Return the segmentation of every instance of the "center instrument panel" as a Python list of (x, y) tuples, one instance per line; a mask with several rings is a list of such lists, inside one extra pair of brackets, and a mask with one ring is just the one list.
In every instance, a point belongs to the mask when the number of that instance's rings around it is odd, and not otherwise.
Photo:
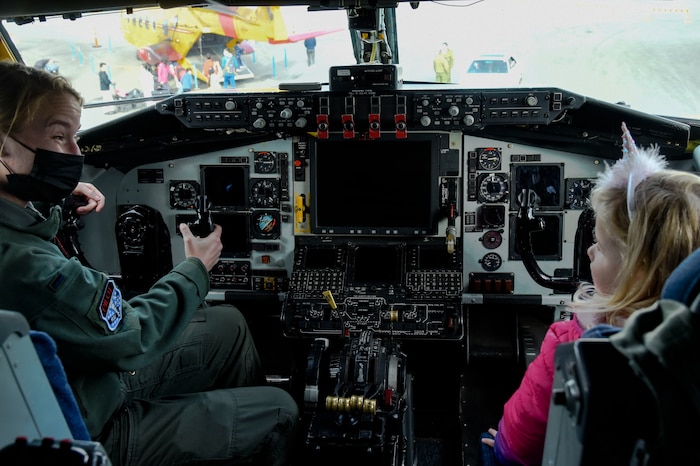
[(595, 175), (620, 155), (619, 122), (626, 121), (639, 145), (659, 144), (669, 159), (680, 159), (688, 141), (688, 128), (683, 124), (593, 100), (561, 89), (498, 89), (483, 91), (447, 88), (401, 89), (368, 89), (241, 93), (190, 93), (174, 96), (133, 117), (144, 122), (138, 145), (126, 148), (118, 123), (86, 132), (81, 139), (87, 163), (95, 168), (95, 183), (113, 199), (114, 225), (88, 224), (104, 238), (113, 237), (118, 247), (112, 255), (87, 239), (82, 244), (97, 266), (120, 277), (135, 292), (146, 288), (184, 256), (177, 224), (194, 222), (204, 214), (223, 227), (221, 260), (211, 273), (210, 301), (275, 298), (282, 304), (281, 317), (286, 335), (321, 337), (354, 333), (360, 330), (402, 338), (461, 339), (464, 333), (462, 305), (504, 301), (565, 306), (570, 295), (541, 286), (524, 266), (516, 238), (516, 221), (525, 202), (543, 228), (531, 235), (532, 251), (545, 276), (585, 278), (587, 235), (581, 233), (582, 218)]

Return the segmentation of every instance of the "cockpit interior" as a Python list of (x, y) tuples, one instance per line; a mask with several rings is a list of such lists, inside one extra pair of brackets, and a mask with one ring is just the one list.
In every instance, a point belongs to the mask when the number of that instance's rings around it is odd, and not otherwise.
[[(326, 82), (287, 82), (275, 89), (197, 90), (152, 99), (148, 105), (82, 131), (79, 144), (85, 160), (83, 179), (99, 187), (109, 201), (100, 214), (68, 218), (62, 233), (80, 261), (113, 277), (126, 297), (144, 292), (185, 257), (178, 225), (184, 221), (204, 237), (215, 223), (222, 226), (223, 255), (210, 274), (209, 303), (231, 303), (243, 312), (254, 334), (270, 383), (288, 390), (298, 402), (303, 418), (292, 464), (480, 465), (480, 434), (498, 423), (504, 403), (517, 387), (527, 365), (536, 356), (548, 324), (571, 317), (566, 308), (577, 285), (591, 280), (587, 250), (593, 242), (593, 218), (587, 199), (598, 172), (621, 157), (620, 123), (624, 121), (639, 146), (657, 145), (673, 168), (695, 172), (700, 155), (691, 142), (700, 139), (700, 121), (652, 114), (562, 88), (542, 86), (480, 89), (404, 80), (400, 62), (362, 61), (329, 67)], [(312, 8), (352, 9), (351, 30), (377, 29), (378, 13), (403, 1), (300, 1)], [(2, 5), (0, 12), (6, 19), (91, 11), (91, 1)], [(94, 8), (112, 9), (153, 6), (101, 1)], [(264, 2), (228, 0), (220, 4), (269, 4)]]

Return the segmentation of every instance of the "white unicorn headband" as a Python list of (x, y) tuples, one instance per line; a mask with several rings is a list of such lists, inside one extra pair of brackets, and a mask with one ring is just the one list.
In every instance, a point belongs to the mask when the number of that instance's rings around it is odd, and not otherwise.
[(622, 121), (623, 157), (610, 167), (606, 162), (606, 170), (598, 175), (597, 187), (604, 189), (622, 189), (626, 187), (627, 195), (627, 209), (630, 220), (636, 208), (634, 194), (636, 187), (645, 179), (651, 175), (666, 168), (668, 162), (659, 153), (659, 148), (656, 144), (647, 149), (637, 147), (625, 123)]

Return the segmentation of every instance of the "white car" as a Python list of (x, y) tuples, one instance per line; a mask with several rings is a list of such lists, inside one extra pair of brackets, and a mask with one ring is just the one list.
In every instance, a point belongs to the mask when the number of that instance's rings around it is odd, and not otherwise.
[(496, 88), (517, 87), (521, 85), (522, 81), (522, 74), (516, 60), (511, 56), (503, 54), (482, 54), (471, 61), (465, 73), (461, 76), (460, 83), (466, 87), (473, 88)]

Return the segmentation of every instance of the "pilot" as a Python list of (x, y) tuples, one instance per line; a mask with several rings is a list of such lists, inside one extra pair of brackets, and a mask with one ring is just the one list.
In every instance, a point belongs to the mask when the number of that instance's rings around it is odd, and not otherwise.
[[(250, 458), (258, 464), (285, 465), (298, 420), (298, 407), (290, 395), (282, 389), (266, 385), (257, 351), (243, 315), (234, 306), (201, 306), (210, 286), (208, 272), (217, 262), (222, 248), (219, 225), (206, 238), (194, 237), (187, 225), (181, 225), (186, 259), (154, 284), (148, 292), (126, 301), (115, 279), (62, 254), (61, 245), (54, 242), (61, 220), (60, 200), (72, 194), (82, 201), (76, 212), (82, 215), (104, 208), (104, 195), (90, 183), (79, 182), (84, 162), (75, 136), (80, 126), (82, 98), (63, 77), (3, 60), (0, 64), (0, 223), (0, 309), (22, 312), (33, 329), (46, 332), (54, 339), (91, 438), (102, 443), (114, 464), (131, 465), (229, 463)], [(39, 211), (39, 202), (53, 205), (45, 216)]]

